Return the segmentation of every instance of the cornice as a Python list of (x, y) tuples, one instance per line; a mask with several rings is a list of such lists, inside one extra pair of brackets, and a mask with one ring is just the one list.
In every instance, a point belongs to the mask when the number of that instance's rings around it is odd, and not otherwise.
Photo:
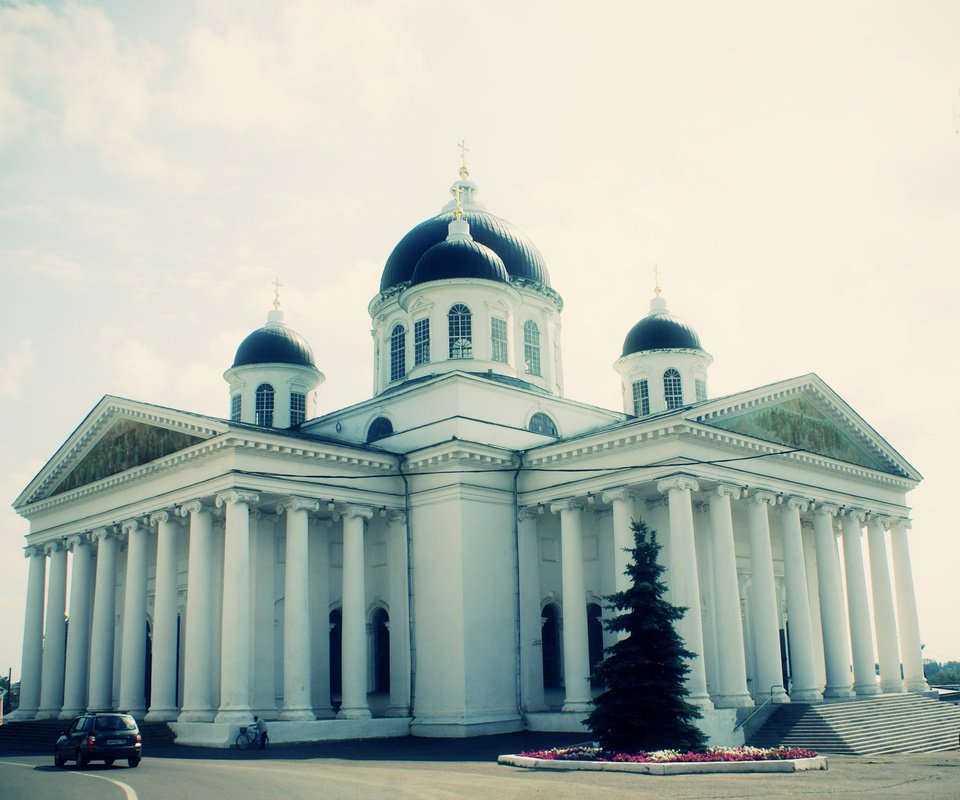
[(441, 465), (462, 465), (493, 468), (516, 467), (516, 460), (512, 451), (460, 440), (454, 440), (441, 443), (412, 454), (404, 463), (405, 472), (411, 473), (434, 468)]

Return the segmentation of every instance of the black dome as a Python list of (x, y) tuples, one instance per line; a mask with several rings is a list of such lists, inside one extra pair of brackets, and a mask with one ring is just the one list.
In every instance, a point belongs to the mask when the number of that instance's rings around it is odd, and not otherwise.
[(315, 367), (312, 350), (308, 343), (297, 333), (282, 325), (269, 324), (248, 335), (239, 346), (232, 366), (236, 367), (254, 364), (281, 363)]
[(666, 313), (650, 314), (638, 322), (628, 333), (624, 342), (622, 357), (639, 352), (668, 349), (691, 349), (703, 351), (698, 335), (691, 327)]
[[(511, 223), (486, 212), (475, 210), (463, 210), (463, 219), (468, 222), (473, 239), (491, 250), (500, 257), (509, 277), (533, 280), (546, 286), (550, 285), (549, 277), (543, 257), (529, 238)], [(454, 211), (444, 212), (421, 223), (408, 232), (396, 246), (388, 258), (382, 274), (380, 292), (411, 280), (418, 263), (427, 251), (447, 238), (449, 222), (454, 218)]]
[(428, 249), (419, 260), (413, 273), (411, 285), (416, 285), (431, 281), (455, 278), (477, 278), (505, 282), (509, 282), (509, 277), (503, 261), (493, 250), (473, 240), (456, 238), (445, 240)]

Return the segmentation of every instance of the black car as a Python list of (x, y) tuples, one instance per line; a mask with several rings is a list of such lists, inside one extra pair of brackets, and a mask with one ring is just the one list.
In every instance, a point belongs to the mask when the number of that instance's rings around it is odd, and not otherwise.
[(65, 731), (61, 733), (55, 745), (54, 760), (57, 767), (63, 767), (66, 761), (75, 761), (78, 768), (84, 768), (91, 760), (102, 761), (109, 766), (117, 760), (126, 759), (130, 768), (139, 766), (141, 758), (141, 736), (136, 722), (130, 714), (115, 712), (83, 713), (73, 720)]

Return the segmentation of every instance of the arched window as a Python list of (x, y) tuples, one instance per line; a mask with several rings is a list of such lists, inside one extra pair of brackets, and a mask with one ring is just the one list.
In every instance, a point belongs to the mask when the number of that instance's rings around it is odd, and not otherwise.
[(292, 427), (300, 424), (305, 421), (306, 405), (306, 395), (302, 392), (292, 391), (290, 398), (290, 426)]
[(374, 612), (372, 619), (374, 675), (373, 692), (385, 693), (390, 691), (390, 650), (389, 627), (389, 616), (386, 610), (378, 607)]
[(550, 436), (557, 437), (559, 436), (557, 428), (553, 420), (547, 414), (540, 412), (536, 412), (531, 418), (528, 427), (530, 431)]
[(527, 320), (524, 324), (524, 354), (525, 370), (527, 374), (539, 376), (542, 375), (541, 367), (540, 334), (539, 328), (534, 320)]
[(257, 387), (255, 395), (255, 424), (259, 426), (268, 427), (273, 427), (274, 399), (275, 393), (273, 388), (270, 384), (264, 383)]
[(674, 409), (682, 407), (683, 403), (682, 392), (682, 386), (680, 373), (676, 369), (670, 368), (665, 371), (663, 376), (664, 384), (664, 395), (667, 409)]
[(458, 303), (451, 307), (448, 314), (449, 359), (467, 359), (473, 357), (472, 348), (472, 315), (469, 309), (465, 305)]
[(591, 677), (591, 683), (596, 686), (601, 684), (593, 680), (592, 676), (596, 666), (604, 659), (603, 632), (601, 619), (602, 610), (599, 604), (591, 603), (587, 605), (587, 622), (588, 644), (589, 662)]
[(366, 441), (370, 443), (394, 434), (393, 427), (391, 422), (388, 418), (381, 416), (373, 420), (368, 429)]
[(392, 330), (391, 337), (390, 381), (401, 380), (405, 375), (405, 331), (402, 325), (396, 324)]
[(556, 605), (549, 602), (543, 609), (541, 614), (542, 628), (541, 636), (543, 667), (543, 685), (545, 689), (560, 688), (562, 682), (560, 628), (559, 611)]

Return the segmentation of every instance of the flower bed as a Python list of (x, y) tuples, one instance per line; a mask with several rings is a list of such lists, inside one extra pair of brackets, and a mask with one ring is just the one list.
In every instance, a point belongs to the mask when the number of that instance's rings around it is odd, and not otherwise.
[(706, 763), (791, 760), (817, 757), (817, 753), (809, 749), (780, 747), (776, 748), (736, 747), (710, 747), (704, 752), (683, 752), (676, 750), (662, 750), (649, 752), (625, 753), (606, 751), (598, 746), (588, 745), (580, 745), (571, 747), (555, 748), (547, 750), (522, 752), (518, 756), (545, 760), (626, 763)]

